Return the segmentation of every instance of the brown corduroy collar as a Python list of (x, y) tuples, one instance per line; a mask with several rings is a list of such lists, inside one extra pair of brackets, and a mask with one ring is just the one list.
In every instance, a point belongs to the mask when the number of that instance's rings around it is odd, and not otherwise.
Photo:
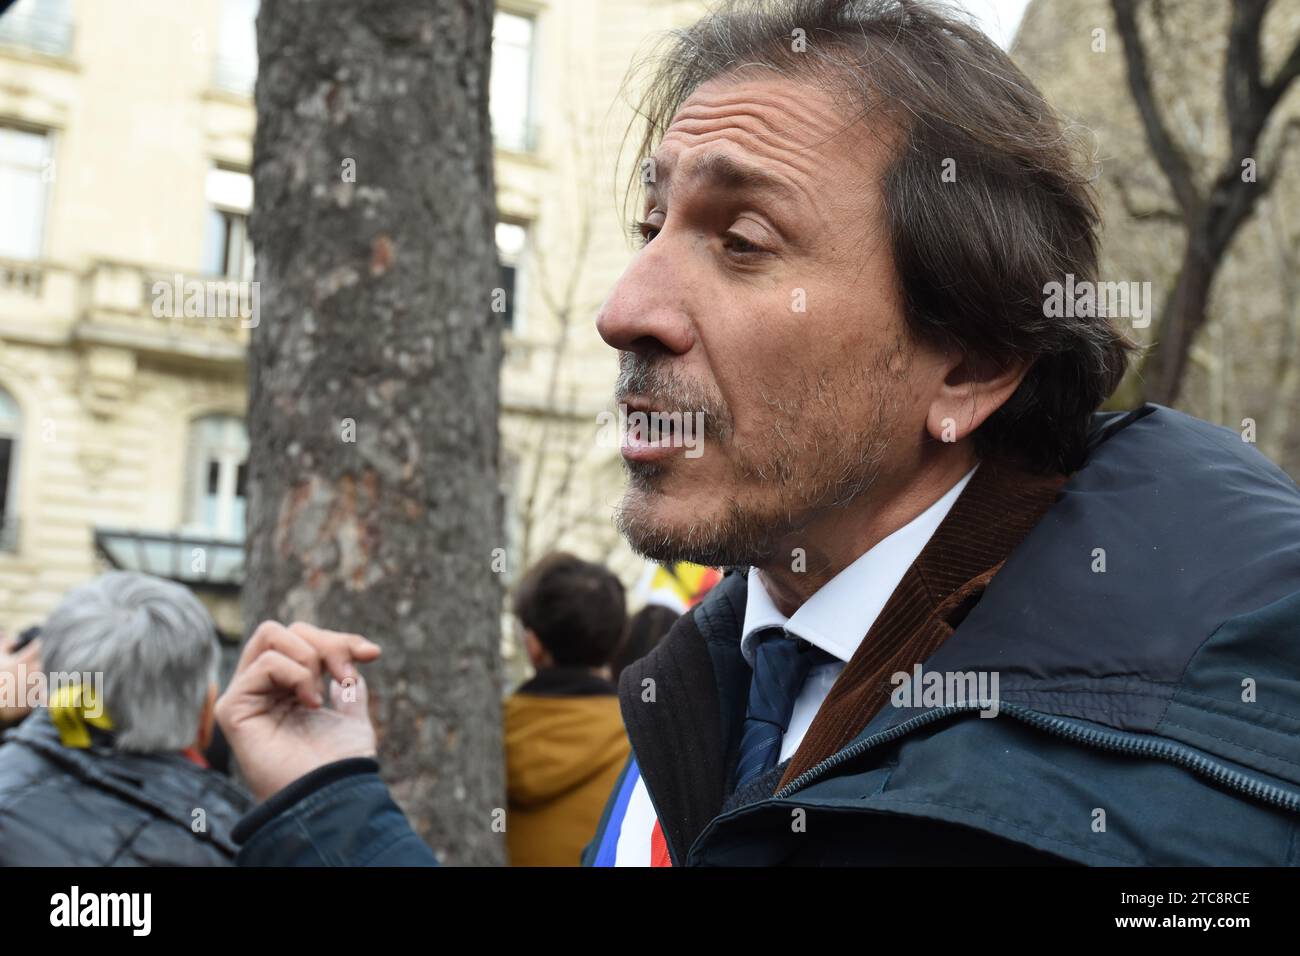
[(952, 632), (1008, 557), (1057, 498), (1067, 476), (1034, 474), (1007, 462), (984, 460), (936, 531), (901, 580), (850, 661), (839, 676), (786, 769), (780, 787), (849, 744), (887, 703), (892, 686), (888, 678), (896, 672), (908, 672), (931, 656)]

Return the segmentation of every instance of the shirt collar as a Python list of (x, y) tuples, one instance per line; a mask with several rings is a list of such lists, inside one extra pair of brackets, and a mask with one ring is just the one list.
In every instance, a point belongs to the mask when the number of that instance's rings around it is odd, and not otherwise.
[(767, 628), (783, 626), (789, 636), (801, 638), (845, 663), (850, 660), (909, 566), (914, 562), (960, 495), (978, 467), (978, 462), (940, 498), (915, 518), (882, 540), (830, 580), (788, 618), (779, 611), (763, 583), (757, 569), (750, 568), (746, 608), (742, 630), (741, 651), (747, 662), (753, 667), (757, 633)]

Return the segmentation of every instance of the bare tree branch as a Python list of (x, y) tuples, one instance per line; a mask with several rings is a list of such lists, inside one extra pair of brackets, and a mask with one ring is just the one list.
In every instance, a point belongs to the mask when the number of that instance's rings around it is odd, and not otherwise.
[[(1177, 399), (1193, 344), (1208, 320), (1208, 307), (1214, 279), (1237, 233), (1277, 180), (1281, 167), (1281, 150), (1274, 164), (1261, 163), (1257, 176), (1245, 176), (1243, 162), (1257, 159), (1261, 139), (1276, 101), (1299, 67), (1289, 58), (1271, 85), (1262, 78), (1261, 31), (1270, 0), (1240, 0), (1232, 5), (1222, 77), (1223, 108), (1228, 119), (1230, 148), (1204, 194), (1197, 186), (1186, 154), (1172, 137), (1156, 103), (1149, 64), (1138, 24), (1139, 0), (1111, 0), (1124, 45), (1130, 90), (1141, 117), (1152, 153), (1178, 201), (1186, 231), (1183, 259), (1154, 334), (1157, 345), (1147, 353), (1137, 373), (1147, 399), (1170, 404)], [(1132, 211), (1132, 200), (1124, 192), (1127, 184), (1117, 181), (1123, 203)]]
[[(535, 526), (543, 516), (554, 521), (546, 547), (553, 547), (568, 530), (563, 511), (557, 507), (571, 491), (574, 476), (590, 447), (584, 447), (582, 428), (575, 435), (571, 420), (566, 422), (557, 442), (553, 439), (560, 419), (573, 419), (575, 401), (571, 401), (568, 416), (560, 406), (560, 393), (574, 319), (587, 305), (579, 299), (582, 281), (592, 247), (595, 215), (589, 190), (582, 186), (595, 176), (596, 158), (591, 148), (593, 137), (589, 118), (577, 114), (571, 105), (581, 98), (572, 95), (566, 99), (570, 106), (565, 112), (570, 148), (579, 184), (572, 203), (578, 230), (574, 250), (563, 257), (566, 270), (558, 283), (553, 280), (550, 258), (539, 249), (530, 250), (530, 260), (538, 273), (538, 296), (556, 324), (555, 337), (548, 351), (550, 364), (527, 491), (520, 505), (521, 539), (519, 561), (526, 568), (534, 559), (534, 544), (540, 531)], [(542, 495), (548, 463), (563, 455), (563, 470), (557, 487), (547, 496)]]
[(1155, 99), (1145, 48), (1137, 22), (1136, 10), (1139, 0), (1112, 0), (1112, 6), (1122, 39), (1131, 94), (1139, 111), (1151, 149), (1167, 180), (1181, 209), (1188, 218), (1200, 207), (1201, 201), (1190, 167), (1182, 150), (1173, 139), (1164, 122)]
[(1231, 154), (1238, 162), (1248, 155), (1269, 112), (1263, 103), (1264, 88), (1261, 72), (1260, 34), (1268, 0), (1238, 0), (1232, 6), (1232, 16), (1228, 32), (1226, 60), (1223, 76), (1223, 96), (1230, 134)]
[(1125, 211), (1129, 218), (1135, 221), (1156, 221), (1169, 222), (1181, 225), (1184, 221), (1182, 213), (1177, 210), (1164, 207), (1140, 208), (1132, 196), (1127, 177), (1118, 174), (1111, 177), (1111, 181), (1115, 187)]
[(1290, 85), (1300, 74), (1300, 40), (1298, 40), (1283, 63), (1272, 82), (1267, 85), (1263, 92), (1263, 101), (1268, 111), (1272, 109), (1286, 92)]

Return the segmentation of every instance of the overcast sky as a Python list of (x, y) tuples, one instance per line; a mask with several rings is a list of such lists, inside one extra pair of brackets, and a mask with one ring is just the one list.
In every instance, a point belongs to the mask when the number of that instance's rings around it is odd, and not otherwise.
[(1008, 48), (1015, 34), (1029, 0), (954, 0), (958, 5), (968, 11), (982, 29), (1004, 49)]

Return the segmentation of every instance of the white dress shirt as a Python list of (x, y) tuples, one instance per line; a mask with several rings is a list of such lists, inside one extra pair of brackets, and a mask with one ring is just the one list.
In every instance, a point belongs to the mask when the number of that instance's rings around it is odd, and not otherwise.
[(850, 660), (909, 567), (923, 549), (977, 469), (978, 463), (935, 503), (905, 525), (886, 537), (820, 588), (789, 619), (778, 610), (755, 568), (748, 573), (748, 593), (740, 651), (753, 668), (757, 633), (767, 628), (782, 627), (791, 638), (802, 638), (836, 658), (812, 668), (796, 700), (788, 730), (784, 736), (778, 761), (783, 761), (793, 755), (838, 676)]
[[(777, 609), (755, 568), (749, 571), (747, 604), (742, 630), (741, 652), (753, 667), (756, 633), (766, 627), (780, 626), (792, 637), (802, 638), (834, 656), (837, 660), (812, 668), (795, 703), (792, 718), (783, 740), (779, 760), (783, 761), (794, 753), (838, 676), (857, 649), (904, 574), (919, 555), (978, 467), (978, 463), (936, 502), (903, 527), (889, 535), (820, 588), (789, 619)], [(643, 778), (637, 777), (617, 836), (615, 866), (649, 866), (656, 815)]]

